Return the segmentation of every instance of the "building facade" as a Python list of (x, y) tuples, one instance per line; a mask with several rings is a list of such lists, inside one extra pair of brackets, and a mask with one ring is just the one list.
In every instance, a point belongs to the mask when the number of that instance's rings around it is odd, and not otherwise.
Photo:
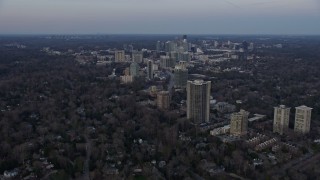
[(312, 110), (313, 109), (304, 105), (301, 106), (297, 107), (296, 106), (295, 119), (294, 132), (300, 133), (302, 134), (306, 134), (310, 132), (311, 114)]
[(139, 72), (140, 68), (138, 64), (139, 63), (134, 62), (130, 64), (130, 75), (134, 77), (139, 76)]
[(248, 118), (249, 112), (248, 112), (244, 110), (240, 110), (240, 112), (234, 113), (231, 115), (230, 128), (230, 135), (235, 136), (243, 136), (247, 134), (248, 120)]
[(163, 68), (169, 68), (174, 66), (175, 64), (175, 62), (168, 56), (160, 56), (160, 67)]
[(275, 133), (279, 133), (281, 135), (285, 134), (288, 130), (289, 126), (290, 110), (290, 108), (285, 106), (286, 105), (281, 105), (278, 107), (274, 107), (274, 115), (273, 128), (273, 132)]
[(157, 93), (157, 106), (159, 109), (168, 110), (170, 107), (170, 96), (169, 91), (161, 91)]
[(176, 65), (178, 66), (175, 66), (174, 73), (174, 87), (177, 88), (186, 88), (188, 77), (188, 68), (187, 70), (184, 66), (180, 65)]
[(118, 51), (115, 51), (115, 62), (124, 62), (125, 60), (125, 52), (122, 50)]
[(143, 59), (143, 53), (139, 51), (136, 51), (132, 52), (132, 61), (138, 63), (142, 63)]
[(129, 75), (123, 75), (125, 76), (120, 76), (120, 79), (121, 83), (128, 84), (128, 83), (132, 83), (133, 81), (133, 76)]
[(153, 64), (152, 60), (148, 60), (147, 65), (147, 79), (149, 79), (149, 80), (153, 79)]
[(195, 80), (193, 81), (187, 81), (187, 118), (192, 120), (194, 123), (198, 124), (208, 122), (210, 121), (209, 117), (210, 109), (210, 105), (209, 101), (210, 99), (211, 81)]

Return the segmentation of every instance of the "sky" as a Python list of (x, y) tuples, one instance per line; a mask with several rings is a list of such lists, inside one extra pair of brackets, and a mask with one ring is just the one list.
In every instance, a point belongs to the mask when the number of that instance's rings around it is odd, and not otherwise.
[(0, 0), (0, 34), (307, 34), (320, 34), (320, 0)]

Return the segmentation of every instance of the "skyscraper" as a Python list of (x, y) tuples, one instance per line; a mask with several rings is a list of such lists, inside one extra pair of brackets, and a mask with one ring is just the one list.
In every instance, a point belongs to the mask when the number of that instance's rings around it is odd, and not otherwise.
[(153, 79), (153, 64), (152, 60), (148, 60), (147, 65), (147, 77), (149, 80)]
[(184, 53), (179, 53), (179, 59), (180, 61), (184, 61), (189, 62), (191, 59), (191, 57), (189, 53), (187, 52), (182, 52)]
[(140, 68), (138, 64), (139, 63), (134, 62), (130, 64), (130, 75), (134, 77), (137, 76), (139, 76), (139, 72)]
[(165, 51), (167, 52), (176, 51), (177, 47), (177, 44), (175, 42), (171, 41), (167, 41), (165, 44)]
[(158, 91), (157, 98), (157, 106), (159, 109), (163, 109), (166, 110), (170, 108), (170, 98), (169, 91), (160, 91), (159, 93)]
[(281, 105), (278, 107), (274, 107), (274, 116), (273, 127), (273, 131), (274, 133), (278, 133), (282, 135), (282, 134), (286, 133), (289, 127), (289, 126), (290, 108), (285, 106), (286, 105)]
[(248, 118), (249, 112), (248, 112), (244, 110), (239, 110), (241, 111), (237, 113), (233, 113), (231, 116), (230, 127), (230, 135), (235, 136), (242, 136), (247, 134), (248, 120)]
[(161, 47), (163, 46), (161, 42), (162, 41), (157, 41), (156, 46), (156, 50), (157, 52), (161, 52), (163, 48)]
[(177, 88), (185, 88), (187, 84), (188, 76), (188, 68), (187, 70), (184, 64), (179, 64), (175, 66), (174, 73), (174, 87)]
[(301, 106), (297, 107), (296, 106), (295, 119), (294, 132), (300, 133), (304, 134), (309, 133), (310, 129), (311, 118), (311, 114), (312, 108), (308, 107), (304, 105)]
[(168, 56), (160, 56), (160, 64), (161, 68), (169, 68), (174, 66), (175, 62), (173, 62), (173, 60)]
[(179, 53), (175, 51), (171, 51), (169, 54), (171, 60), (172, 59), (173, 62), (178, 62), (179, 60)]
[(198, 124), (202, 123), (209, 122), (209, 116), (210, 106), (209, 101), (210, 99), (211, 81), (195, 80), (193, 81), (188, 81), (187, 84), (187, 118), (192, 120), (194, 123)]
[(133, 51), (132, 54), (132, 61), (137, 63), (141, 63), (143, 59), (143, 53), (139, 51)]
[(125, 60), (125, 52), (122, 50), (118, 51), (115, 51), (115, 62), (124, 62)]

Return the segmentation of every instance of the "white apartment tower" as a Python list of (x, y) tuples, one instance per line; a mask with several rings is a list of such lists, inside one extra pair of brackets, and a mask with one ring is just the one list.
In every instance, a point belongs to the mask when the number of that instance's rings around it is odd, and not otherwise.
[(310, 129), (311, 115), (312, 108), (308, 107), (304, 105), (301, 106), (297, 107), (296, 106), (295, 119), (294, 132), (301, 133), (301, 134), (305, 134), (309, 133)]
[(288, 131), (289, 126), (290, 108), (285, 106), (286, 105), (281, 105), (278, 107), (274, 107), (274, 115), (273, 128), (273, 132), (276, 133), (280, 133), (278, 134), (282, 135)]

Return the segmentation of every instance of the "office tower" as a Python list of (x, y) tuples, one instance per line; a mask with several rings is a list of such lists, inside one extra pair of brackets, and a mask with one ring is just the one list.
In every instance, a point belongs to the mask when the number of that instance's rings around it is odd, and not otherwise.
[(189, 49), (189, 43), (185, 40), (181, 43), (181, 47), (183, 48), (183, 51), (188, 51)]
[(147, 65), (147, 77), (149, 80), (153, 79), (153, 64), (152, 60), (148, 60)]
[(188, 74), (188, 69), (186, 69), (186, 66), (182, 63), (177, 65), (176, 64), (174, 71), (174, 87), (177, 88), (185, 88), (187, 84)]
[(188, 81), (187, 84), (187, 118), (192, 120), (194, 123), (198, 124), (208, 122), (210, 121), (209, 116), (210, 106), (209, 101), (210, 99), (211, 81), (195, 80), (193, 81)]
[(170, 98), (169, 91), (161, 91), (157, 93), (157, 106), (159, 109), (163, 109), (166, 110), (170, 108)]
[(177, 47), (177, 44), (175, 42), (171, 41), (167, 41), (165, 44), (165, 51), (167, 52), (176, 51)]
[(285, 106), (286, 105), (281, 105), (278, 107), (274, 107), (274, 116), (273, 127), (273, 131), (274, 133), (278, 133), (282, 135), (288, 131), (289, 126), (290, 108)]
[(162, 49), (162, 45), (161, 41), (157, 41), (156, 46), (156, 50), (157, 52), (161, 52), (163, 48)]
[(294, 132), (300, 133), (304, 134), (309, 133), (310, 129), (311, 115), (312, 108), (308, 107), (304, 105), (298, 107), (296, 107), (295, 118)]
[(171, 51), (173, 52), (169, 52), (169, 55), (172, 60), (172, 61), (177, 62), (179, 61), (179, 53), (175, 51)]
[(248, 118), (249, 112), (248, 112), (244, 110), (240, 110), (240, 112), (234, 113), (231, 115), (230, 128), (230, 135), (235, 136), (242, 136), (247, 134), (248, 120)]
[(160, 67), (163, 68), (168, 68), (173, 67), (175, 63), (173, 61), (169, 56), (160, 56)]
[(143, 53), (139, 51), (133, 51), (132, 54), (132, 61), (137, 63), (141, 63), (143, 59)]
[(189, 62), (191, 59), (191, 57), (189, 53), (187, 52), (182, 52), (184, 53), (179, 53), (179, 59), (180, 61), (184, 61)]
[(125, 60), (125, 52), (122, 50), (118, 51), (115, 51), (115, 62), (124, 62)]
[(183, 35), (183, 40), (187, 40), (187, 35)]
[(138, 64), (139, 63), (134, 62), (130, 64), (130, 75), (134, 77), (139, 76), (139, 72), (140, 68)]

